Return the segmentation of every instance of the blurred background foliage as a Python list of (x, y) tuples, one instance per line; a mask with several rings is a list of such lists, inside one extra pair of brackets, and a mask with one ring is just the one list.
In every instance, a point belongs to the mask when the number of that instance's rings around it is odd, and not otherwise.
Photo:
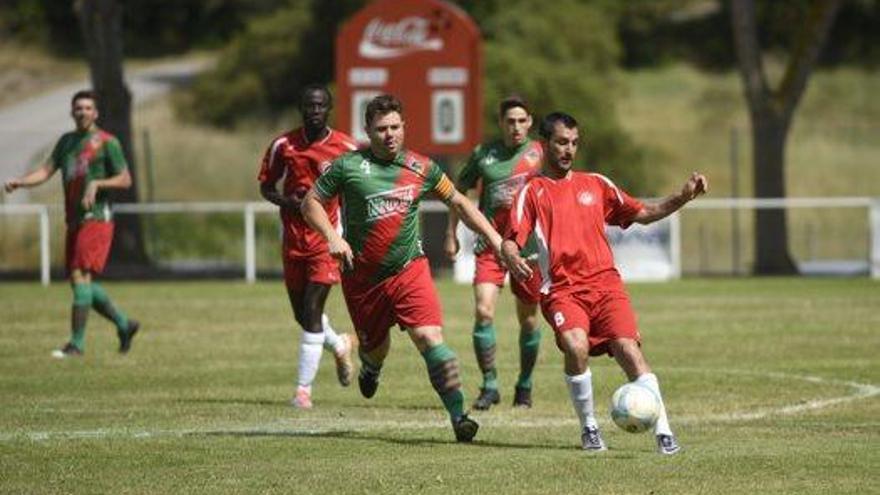
[[(628, 96), (620, 74), (625, 70), (659, 67), (684, 62), (707, 71), (730, 71), (735, 63), (727, 2), (708, 0), (560, 0), (551, 3), (534, 0), (460, 0), (455, 2), (472, 16), (484, 33), (485, 135), (496, 134), (496, 101), (507, 94), (518, 93), (530, 101), (537, 116), (559, 108), (572, 112), (582, 123), (586, 145), (581, 164), (612, 175), (635, 194), (655, 194), (653, 170), (646, 166), (645, 153), (620, 126), (620, 105)], [(191, 88), (175, 97), (176, 114), (190, 122), (235, 130), (257, 119), (276, 123), (293, 112), (299, 88), (310, 82), (332, 83), (334, 63), (333, 44), (339, 26), (367, 0), (134, 0), (125, 2), (125, 52), (128, 57), (164, 57), (198, 49), (216, 50), (219, 54), (215, 68), (201, 76)], [(40, 45), (60, 56), (81, 57), (81, 40), (71, 0), (13, 0), (0, 3), (0, 39)], [(821, 60), (821, 66), (834, 67), (842, 65), (875, 68), (880, 60), (880, 11), (877, 0), (852, 0), (844, 5)], [(758, 1), (761, 44), (773, 56), (784, 57), (810, 0)]]

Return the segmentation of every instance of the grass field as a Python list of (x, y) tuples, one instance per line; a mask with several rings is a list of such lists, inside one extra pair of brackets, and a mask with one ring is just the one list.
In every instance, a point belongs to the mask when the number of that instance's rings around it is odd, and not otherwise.
[[(513, 311), (507, 295), (499, 308), (501, 405), (489, 412), (474, 414), (482, 426), (474, 445), (457, 445), (419, 357), (405, 337), (397, 332), (377, 397), (368, 401), (336, 384), (331, 359), (324, 357), (314, 394), (316, 409), (305, 412), (289, 408), (298, 340), (279, 281), (247, 286), (239, 283), (105, 284), (118, 303), (144, 323), (130, 356), (118, 356), (112, 327), (92, 314), (84, 360), (54, 361), (48, 352), (66, 339), (70, 291), (60, 282), (47, 289), (31, 284), (0, 284), (0, 461), (0, 493), (580, 493), (629, 494), (880, 493), (876, 469), (880, 462), (880, 333), (880, 284), (866, 279), (717, 279), (631, 286), (631, 293), (640, 318), (646, 352), (660, 378), (671, 418), (685, 451), (669, 459), (655, 454), (651, 436), (625, 434), (611, 424), (606, 411), (611, 392), (625, 379), (608, 358), (593, 362), (595, 389), (608, 452), (592, 456), (579, 450), (578, 428), (561, 375), (561, 357), (546, 332), (535, 377), (535, 408), (524, 412), (508, 406), (517, 366)], [(447, 339), (462, 359), (467, 394), (471, 401), (480, 382), (470, 347), (470, 289), (443, 281), (439, 284), (447, 322)], [(338, 328), (351, 329), (337, 290), (327, 308)]]

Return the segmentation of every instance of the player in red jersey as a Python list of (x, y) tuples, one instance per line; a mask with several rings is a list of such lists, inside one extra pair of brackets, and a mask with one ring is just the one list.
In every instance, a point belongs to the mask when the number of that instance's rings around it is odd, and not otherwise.
[[(419, 204), (423, 198), (432, 196), (443, 200), (471, 228), (485, 237), (492, 250), (497, 254), (502, 238), (472, 203), (459, 193), (437, 164), (422, 155), (404, 149), (404, 125), (402, 103), (391, 95), (380, 95), (368, 103), (365, 114), (366, 130), (370, 140), (370, 148), (347, 154), (336, 160), (307, 195), (302, 207), (303, 215), (328, 241), (331, 253), (345, 264), (342, 286), (349, 312), (359, 336), (361, 365), (358, 380), (362, 396), (372, 398), (378, 389), (380, 371), (390, 348), (390, 328), (396, 324), (407, 333), (425, 361), (430, 381), (447, 410), (457, 441), (470, 442), (477, 433), (478, 424), (465, 414), (458, 360), (454, 352), (443, 342), (442, 313), (427, 261), (422, 250), (419, 223)], [(321, 204), (340, 196), (344, 205), (344, 239), (331, 224)]]
[[(337, 157), (356, 148), (356, 143), (349, 135), (328, 127), (327, 122), (333, 99), (325, 86), (311, 85), (302, 90), (299, 107), (304, 125), (274, 139), (264, 156), (258, 178), (261, 195), (267, 200), (279, 206), (283, 230), (282, 253), (285, 284), (295, 320), (304, 328), (300, 343), (297, 388), (291, 403), (297, 408), (312, 408), (312, 385), (318, 369), (323, 347), (334, 354), (339, 382), (344, 386), (349, 386), (353, 373), (351, 355), (353, 343), (347, 334), (337, 335), (323, 311), (331, 287), (340, 281), (338, 263), (329, 254), (326, 241), (304, 221), (299, 210), (303, 198), (315, 181)], [(326, 203), (326, 210), (332, 224), (338, 225), (338, 200)], [(278, 191), (276, 184), (283, 178), (282, 192)]]
[[(521, 98), (513, 96), (500, 101), (498, 118), (502, 137), (480, 145), (473, 152), (459, 175), (457, 186), (462, 193), (479, 189), (479, 209), (501, 234), (507, 231), (511, 206), (517, 193), (525, 182), (540, 171), (543, 155), (543, 148), (540, 142), (531, 140), (528, 134), (533, 122), (532, 116), (525, 101)], [(496, 334), (494, 322), (495, 310), (500, 290), (504, 286), (507, 270), (479, 237), (474, 248), (476, 260), (474, 280), (475, 320), (473, 330), (473, 345), (483, 380), (479, 396), (472, 406), (477, 410), (486, 410), (500, 402), (497, 371), (495, 364)], [(513, 407), (531, 407), (532, 373), (538, 354), (541, 336), (537, 312), (539, 297), (540, 278), (536, 269), (534, 276), (524, 283), (511, 278), (511, 290), (515, 297), (516, 312), (519, 325), (520, 371), (514, 390)], [(444, 251), (453, 259), (459, 250), (456, 232), (458, 220), (454, 212), (450, 211)], [(523, 256), (535, 253), (534, 242), (529, 242)]]
[(130, 188), (131, 178), (121, 145), (115, 137), (99, 128), (96, 123), (98, 117), (97, 96), (93, 91), (79, 91), (72, 97), (71, 114), (76, 126), (76, 131), (65, 133), (56, 143), (50, 159), (39, 168), (20, 178), (5, 181), (5, 189), (8, 194), (17, 189), (34, 187), (46, 181), (61, 169), (65, 198), (65, 213), (67, 229), (66, 244), (66, 267), (73, 291), (73, 299), (70, 341), (51, 355), (57, 358), (81, 356), (85, 348), (85, 332), (88, 314), (92, 308), (116, 325), (120, 352), (127, 354), (140, 323), (129, 318), (113, 304), (95, 276), (104, 270), (113, 237), (113, 226), (108, 190)]
[(601, 174), (573, 172), (571, 168), (579, 145), (579, 134), (576, 120), (566, 113), (551, 113), (541, 122), (541, 134), (545, 141), (545, 165), (542, 173), (523, 187), (511, 212), (512, 234), (503, 242), (502, 251), (516, 277), (523, 278), (532, 274), (529, 266), (519, 255), (519, 250), (533, 231), (537, 236), (542, 284), (541, 308), (545, 318), (555, 331), (557, 344), (564, 355), (564, 371), (572, 402), (581, 422), (583, 449), (595, 451), (605, 450), (593, 411), (592, 379), (587, 356), (608, 353), (614, 357), (629, 379), (650, 389), (661, 399), (661, 414), (654, 431), (659, 453), (676, 454), (680, 448), (669, 425), (658, 382), (642, 353), (636, 320), (620, 276), (614, 265), (613, 255), (605, 233), (606, 224), (627, 227), (633, 223), (648, 224), (668, 216), (707, 190), (708, 184), (704, 175), (694, 172), (679, 192), (656, 203), (644, 203), (632, 198)]

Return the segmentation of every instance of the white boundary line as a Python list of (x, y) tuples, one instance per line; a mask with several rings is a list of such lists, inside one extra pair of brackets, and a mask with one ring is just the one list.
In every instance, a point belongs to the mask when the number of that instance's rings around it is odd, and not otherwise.
[[(198, 428), (171, 429), (105, 428), (92, 430), (0, 432), (0, 443), (24, 440), (35, 441), (121, 438), (144, 439), (166, 437), (205, 436), (314, 436), (353, 431), (357, 432), (391, 430), (420, 430), (449, 428), (448, 422), (444, 420), (387, 420), (351, 419), (335, 415), (329, 416), (316, 416), (280, 419), (271, 423), (260, 425), (217, 425)], [(673, 417), (673, 424), (692, 424), (722, 422), (743, 422), (758, 420), (773, 416), (784, 416), (818, 410), (880, 395), (880, 386), (851, 381), (777, 372), (756, 372), (741, 370), (709, 370), (697, 368), (666, 368), (665, 371), (742, 375), (807, 382), (826, 385), (836, 385), (852, 389), (850, 394), (753, 411), (743, 411), (721, 414)], [(561, 427), (578, 425), (575, 418), (551, 417), (524, 419), (494, 415), (480, 418), (486, 427), (531, 428)], [(327, 426), (328, 421), (335, 426)]]

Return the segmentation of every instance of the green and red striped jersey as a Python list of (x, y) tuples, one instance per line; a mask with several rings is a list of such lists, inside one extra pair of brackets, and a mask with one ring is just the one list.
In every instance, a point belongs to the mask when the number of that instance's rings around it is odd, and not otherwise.
[(412, 260), (423, 255), (418, 210), (420, 202), (426, 195), (431, 194), (444, 201), (448, 201), (454, 193), (454, 186), (438, 165), (426, 157), (410, 151), (402, 151), (392, 161), (376, 158), (368, 148), (348, 153), (334, 161), (330, 167), (315, 183), (315, 191), (326, 201), (338, 195), (341, 199), (344, 236), (355, 254), (355, 271), (377, 281), (397, 273)]
[[(540, 172), (543, 158), (543, 147), (539, 142), (528, 139), (522, 144), (513, 148), (508, 148), (501, 139), (477, 146), (459, 175), (456, 187), (463, 193), (471, 189), (480, 188), (479, 209), (502, 236), (508, 234), (510, 213), (516, 195), (525, 183)], [(479, 253), (486, 249), (485, 241), (479, 236), (474, 252)]]
[(98, 191), (94, 205), (86, 211), (81, 204), (87, 186), (91, 181), (108, 178), (122, 173), (128, 166), (120, 143), (115, 136), (96, 127), (93, 131), (82, 132), (76, 131), (65, 133), (57, 142), (51, 155), (51, 161), (53, 168), (61, 170), (65, 197), (66, 223), (77, 224), (90, 220), (109, 221), (112, 217), (108, 192), (104, 190)]

